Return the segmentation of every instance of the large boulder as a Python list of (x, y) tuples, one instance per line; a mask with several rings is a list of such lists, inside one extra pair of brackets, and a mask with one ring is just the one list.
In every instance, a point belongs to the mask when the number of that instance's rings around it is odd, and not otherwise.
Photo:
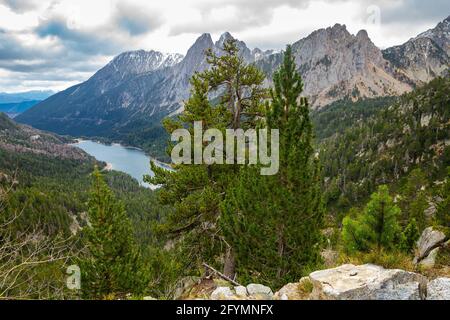
[(450, 300), (450, 278), (438, 278), (429, 282), (427, 288), (427, 300)]
[(251, 284), (247, 285), (247, 290), (249, 295), (264, 294), (269, 295), (273, 295), (272, 289), (268, 287), (260, 284)]
[(430, 251), (428, 255), (419, 262), (419, 265), (424, 269), (432, 269), (435, 265), (437, 256), (438, 256), (440, 248), (438, 247)]
[(445, 234), (443, 232), (433, 229), (433, 227), (427, 227), (423, 232), (417, 243), (417, 252), (414, 261), (416, 263), (418, 263), (429, 255), (432, 250), (438, 247), (444, 243), (446, 238)]
[(235, 286), (234, 288), (228, 287), (217, 287), (211, 294), (209, 299), (214, 300), (273, 300), (273, 294), (270, 288), (260, 284), (251, 284), (246, 287), (240, 286)]
[(300, 292), (298, 283), (289, 283), (276, 292), (274, 296), (275, 300), (301, 300)]
[(242, 286), (235, 286), (234, 289), (237, 296), (242, 297), (247, 297), (248, 295), (248, 293), (246, 287)]
[(212, 293), (210, 299), (213, 300), (234, 300), (236, 299), (235, 294), (229, 287), (217, 287)]
[(309, 275), (313, 285), (313, 289), (311, 295), (311, 299), (344, 300), (420, 300), (419, 287), (419, 282), (423, 281), (424, 277), (418, 274), (396, 269), (385, 269), (382, 267), (370, 264), (358, 266), (347, 264), (336, 268), (314, 272)]

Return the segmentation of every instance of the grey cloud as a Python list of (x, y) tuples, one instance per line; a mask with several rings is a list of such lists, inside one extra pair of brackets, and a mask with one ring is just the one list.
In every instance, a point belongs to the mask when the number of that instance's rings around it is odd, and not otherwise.
[[(190, 23), (175, 25), (171, 30), (171, 35), (176, 35), (186, 33), (219, 32), (226, 30), (233, 32), (241, 31), (250, 27), (254, 27), (266, 25), (272, 21), (275, 9), (285, 6), (298, 9), (306, 9), (313, 0), (248, 0), (244, 1), (236, 0), (224, 0), (220, 2), (207, 1), (200, 3), (197, 9), (201, 11), (202, 21), (197, 23)], [(222, 9), (230, 6), (236, 8), (237, 15), (226, 21), (219, 23), (211, 16), (214, 9)], [(347, 0), (326, 0), (330, 2), (338, 2)]]
[(276, 36), (269, 36), (262, 34), (256, 34), (245, 38), (245, 42), (252, 48), (259, 48), (263, 50), (272, 49), (284, 49), (287, 44), (291, 44), (305, 37), (312, 32), (308, 29), (298, 29), (283, 33), (277, 33)]
[(17, 13), (21, 13), (33, 10), (37, 7), (37, 1), (33, 0), (0, 0), (0, 4), (8, 7), (13, 11)]
[(117, 25), (118, 27), (127, 32), (132, 36), (144, 34), (154, 30), (160, 27), (164, 22), (162, 16), (159, 12), (153, 11), (144, 11), (140, 8), (135, 6), (124, 3), (119, 3), (116, 8), (116, 12), (113, 16), (112, 23)]
[(19, 40), (20, 32), (7, 31), (0, 29), (0, 61), (5, 60), (24, 60), (47, 59), (52, 59), (56, 57), (60, 50), (56, 48), (50, 48), (46, 46), (42, 45), (26, 46), (23, 42)]
[(450, 15), (450, 0), (434, 0), (430, 1), (416, 0), (403, 0), (401, 5), (399, 7), (381, 6), (381, 17), (383, 23), (405, 23), (413, 24), (419, 22), (435, 22), (443, 20)]
[[(28, 80), (36, 81), (40, 78), (46, 81), (81, 81), (86, 79), (86, 74), (92, 74), (104, 65), (99, 61), (104, 61), (106, 57), (112, 56), (133, 47), (133, 36), (140, 35), (160, 26), (163, 20), (154, 12), (144, 12), (138, 8), (120, 4), (112, 14), (108, 22), (101, 26), (79, 29), (69, 27), (66, 17), (55, 15), (47, 15), (45, 19), (40, 19), (37, 27), (20, 31), (7, 31), (0, 29), (0, 68), (11, 72), (15, 75), (7, 81), (15, 81), (28, 75)], [(21, 35), (34, 36), (39, 39), (33, 46), (29, 46), (21, 39)], [(40, 41), (48, 38), (54, 41)], [(80, 72), (85, 75), (80, 77)], [(69, 78), (60, 75), (68, 75)]]
[(32, 60), (4, 60), (0, 59), (0, 68), (15, 72), (29, 73), (38, 72), (52, 72), (55, 77), (63, 70), (73, 72), (84, 72), (91, 73), (94, 71), (99, 69), (102, 65), (94, 62), (90, 63), (85, 61), (89, 61), (89, 56), (76, 56), (78, 57), (73, 56), (67, 58), (71, 61), (68, 65), (66, 58), (62, 58), (53, 60), (38, 60), (40, 59)]
[(23, 82), (31, 82), (36, 83), (40, 81), (49, 81), (53, 83), (73, 81), (82, 81), (103, 66), (91, 54), (74, 50), (69, 47), (59, 45), (55, 46), (51, 46), (47, 44), (28, 46), (17, 38), (22, 34), (0, 30), (0, 69), (9, 71), (12, 74), (2, 81), (1, 87), (14, 87)]
[(41, 21), (35, 32), (41, 37), (57, 37), (65, 48), (87, 54), (112, 54), (123, 48), (126, 44), (126, 38), (122, 36), (113, 29), (109, 27), (101, 27), (93, 29), (85, 29), (81, 30), (69, 28), (66, 19), (62, 17), (55, 17)]
[[(197, 8), (200, 12), (202, 16), (202, 22), (179, 24), (172, 27), (171, 34), (176, 35), (186, 33), (219, 32), (226, 30), (235, 32), (245, 30), (250, 27), (255, 27), (268, 24), (272, 21), (274, 9), (284, 6), (300, 9), (306, 9), (314, 0), (248, 0), (244, 1), (236, 0), (223, 0), (218, 2), (206, 1), (199, 4)], [(353, 1), (359, 5), (360, 9), (359, 19), (364, 20), (368, 18), (368, 14), (366, 10), (371, 6), (375, 5), (379, 7), (381, 11), (381, 22), (389, 24), (392, 23), (402, 23), (406, 25), (413, 25), (420, 22), (435, 22), (445, 19), (450, 13), (450, 0), (431, 0), (427, 1), (419, 0), (362, 0), (358, 1), (350, 0), (323, 0), (324, 2), (333, 3), (343, 3)], [(220, 23), (212, 19), (212, 13), (214, 9), (219, 9), (228, 7), (230, 6), (237, 8), (237, 12), (236, 16)]]

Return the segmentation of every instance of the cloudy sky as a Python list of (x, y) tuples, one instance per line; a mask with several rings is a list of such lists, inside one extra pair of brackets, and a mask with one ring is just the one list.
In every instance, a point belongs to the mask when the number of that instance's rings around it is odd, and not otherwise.
[(287, 44), (303, 38), (316, 29), (331, 26), (337, 23), (345, 24), (351, 33), (366, 29), (373, 42), (381, 48), (402, 43), (421, 32), (431, 28), (450, 15), (450, 0), (444, 0), (234, 0), (48, 0), (0, 0), (0, 92), (11, 92), (48, 89), (61, 90), (87, 79), (114, 56), (124, 51), (139, 49), (184, 53), (201, 33), (210, 32), (215, 40), (225, 31), (229, 31), (236, 37), (246, 42), (249, 47), (258, 47), (262, 49), (282, 49)]

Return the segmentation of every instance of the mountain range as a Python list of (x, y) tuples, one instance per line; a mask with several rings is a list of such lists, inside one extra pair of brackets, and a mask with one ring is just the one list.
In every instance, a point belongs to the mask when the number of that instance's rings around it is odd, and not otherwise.
[(14, 93), (10, 93), (0, 92), (0, 104), (13, 103), (20, 103), (26, 101), (41, 101), (46, 99), (54, 94), (55, 94), (55, 92), (51, 90), (46, 90), (42, 91), (38, 90), (35, 90), (31, 91), (22, 92)]
[(11, 103), (0, 103), (0, 112), (4, 112), (5, 113), (9, 116), (13, 118), (19, 114), (24, 112), (40, 102), (39, 100), (28, 100), (30, 101), (26, 101)]
[[(160, 141), (164, 133), (160, 123), (164, 117), (176, 114), (182, 110), (184, 100), (188, 98), (190, 87), (189, 81), (194, 72), (204, 70), (208, 66), (204, 52), (210, 48), (219, 54), (224, 41), (232, 36), (227, 31), (215, 43), (208, 33), (202, 34), (184, 55), (140, 50), (120, 54), (88, 80), (52, 96), (17, 117), (17, 121), (31, 125), (37, 128), (75, 136), (105, 137), (115, 141), (142, 147), (148, 151), (159, 154), (163, 145)], [(366, 31), (362, 30), (355, 35), (351, 34), (344, 25), (337, 24), (332, 27), (315, 31), (292, 45), (297, 65), (305, 84), (304, 93), (310, 100), (313, 108), (319, 109), (335, 101), (346, 99), (356, 100), (366, 98), (401, 95), (437, 77), (447, 73), (450, 63), (450, 16), (434, 28), (423, 33), (401, 45), (381, 50), (371, 41)], [(281, 63), (282, 53), (271, 50), (250, 49), (244, 42), (237, 40), (242, 59), (259, 67), (267, 74), (266, 86), (271, 85), (271, 76)]]

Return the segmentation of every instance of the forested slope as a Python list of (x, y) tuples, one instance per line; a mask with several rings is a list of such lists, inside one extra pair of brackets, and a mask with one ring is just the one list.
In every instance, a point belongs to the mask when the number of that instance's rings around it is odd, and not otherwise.
[[(367, 108), (361, 108), (357, 105), (353, 105), (343, 113), (333, 112), (333, 108), (320, 114), (316, 114), (314, 118), (321, 156), (323, 162), (328, 204), (332, 206), (336, 205), (344, 208), (364, 200), (381, 184), (401, 184), (403, 178), (417, 168), (424, 172), (429, 183), (442, 181), (446, 174), (446, 167), (450, 165), (450, 78), (438, 78), (424, 86), (400, 97), (396, 102), (379, 105), (379, 101), (360, 102), (361, 106), (367, 103)], [(336, 110), (340, 110), (339, 106), (335, 106)]]

